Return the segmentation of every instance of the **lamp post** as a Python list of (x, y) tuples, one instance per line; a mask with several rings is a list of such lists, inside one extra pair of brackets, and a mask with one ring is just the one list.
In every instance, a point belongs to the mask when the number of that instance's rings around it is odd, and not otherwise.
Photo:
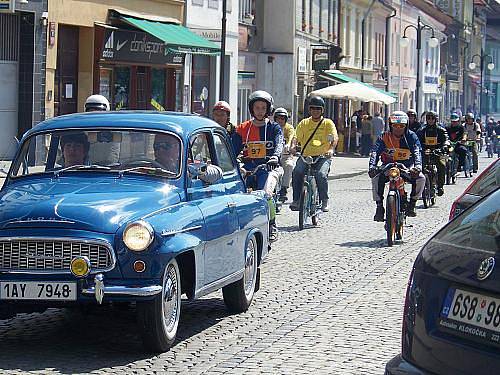
[(484, 89), (483, 84), (484, 84), (483, 79), (485, 61), (488, 56), (491, 60), (491, 62), (486, 65), (487, 69), (491, 71), (495, 68), (495, 65), (493, 61), (493, 57), (492, 56), (488, 54), (484, 54), (484, 51), (482, 47), (481, 50), (481, 54), (476, 54), (471, 57), (471, 62), (469, 63), (469, 67), (472, 71), (476, 68), (476, 64), (474, 63), (474, 59), (475, 57), (479, 57), (480, 61), (480, 84), (479, 107), (479, 116), (481, 119), (482, 111), (482, 98)]
[(428, 42), (430, 47), (433, 48), (437, 47), (439, 44), (439, 40), (435, 37), (434, 30), (432, 27), (426, 24), (422, 23), (420, 16), (418, 16), (417, 26), (413, 25), (409, 25), (405, 27), (400, 43), (402, 47), (407, 47), (409, 44), (409, 40), (406, 36), (407, 29), (412, 28), (416, 30), (417, 34), (417, 53), (416, 92), (416, 110), (419, 115), (420, 113), (420, 88), (421, 84), (420, 75), (421, 55), (422, 39), (422, 33), (426, 28), (432, 32), (432, 35)]
[(222, 3), (223, 4), (222, 9), (222, 21), (221, 44), (220, 66), (219, 89), (219, 100), (224, 100), (224, 90), (225, 68), (225, 62), (226, 40), (226, 33), (227, 15), (226, 17), (227, 9), (227, 0), (223, 0)]

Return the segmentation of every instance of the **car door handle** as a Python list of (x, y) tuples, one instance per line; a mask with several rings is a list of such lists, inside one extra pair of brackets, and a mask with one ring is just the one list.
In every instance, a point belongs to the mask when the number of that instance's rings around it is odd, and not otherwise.
[(227, 207), (231, 209), (236, 208), (236, 206), (237, 206), (235, 202), (228, 202), (227, 205)]

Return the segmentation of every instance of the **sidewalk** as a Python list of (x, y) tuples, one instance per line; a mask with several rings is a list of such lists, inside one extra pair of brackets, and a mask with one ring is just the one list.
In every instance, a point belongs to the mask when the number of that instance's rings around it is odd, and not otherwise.
[(329, 180), (335, 179), (339, 179), (348, 178), (367, 173), (368, 169), (368, 157), (362, 157), (350, 154), (345, 153), (339, 154), (333, 157), (332, 166), (330, 171)]

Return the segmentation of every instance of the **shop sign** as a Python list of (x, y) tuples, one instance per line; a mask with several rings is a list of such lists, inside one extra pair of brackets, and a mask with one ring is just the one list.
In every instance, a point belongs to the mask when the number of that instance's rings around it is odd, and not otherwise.
[(312, 52), (312, 68), (314, 71), (318, 71), (327, 70), (330, 68), (330, 59), (329, 50), (325, 49), (313, 49)]
[(168, 49), (163, 41), (146, 33), (116, 29), (105, 29), (104, 44), (101, 55), (101, 60), (106, 61), (129, 62), (159, 64), (184, 64), (184, 55), (179, 53), (173, 53)]
[(438, 91), (438, 85), (439, 81), (437, 76), (424, 76), (423, 88), (423, 92), (426, 93), (437, 93)]
[(297, 72), (300, 73), (306, 73), (307, 71), (307, 49), (303, 47), (298, 47), (298, 53)]
[(7, 12), (11, 13), (14, 12), (14, 8), (15, 0), (0, 0), (0, 12)]
[(215, 42), (221, 42), (222, 38), (222, 31), (219, 29), (206, 29), (190, 28), (191, 31), (196, 34), (208, 40)]

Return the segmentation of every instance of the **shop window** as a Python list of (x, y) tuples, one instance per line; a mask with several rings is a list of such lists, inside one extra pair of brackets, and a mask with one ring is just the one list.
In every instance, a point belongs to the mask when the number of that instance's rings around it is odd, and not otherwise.
[(118, 67), (114, 69), (114, 84), (113, 105), (113, 109), (118, 110), (125, 109), (129, 108), (130, 79), (130, 67)]
[(166, 106), (165, 98), (166, 86), (165, 84), (166, 80), (166, 73), (164, 69), (152, 69), (151, 73), (152, 75), (151, 84), (152, 88), (151, 95), (151, 103), (152, 108), (160, 111), (164, 111)]
[(195, 55), (193, 58), (193, 66), (192, 89), (192, 112), (208, 117), (209, 113), (209, 109), (210, 81), (210, 60), (209, 56)]
[(111, 97), (111, 90), (112, 74), (112, 70), (110, 69), (101, 68), (100, 71), (99, 92), (99, 94), (105, 96), (109, 101)]

